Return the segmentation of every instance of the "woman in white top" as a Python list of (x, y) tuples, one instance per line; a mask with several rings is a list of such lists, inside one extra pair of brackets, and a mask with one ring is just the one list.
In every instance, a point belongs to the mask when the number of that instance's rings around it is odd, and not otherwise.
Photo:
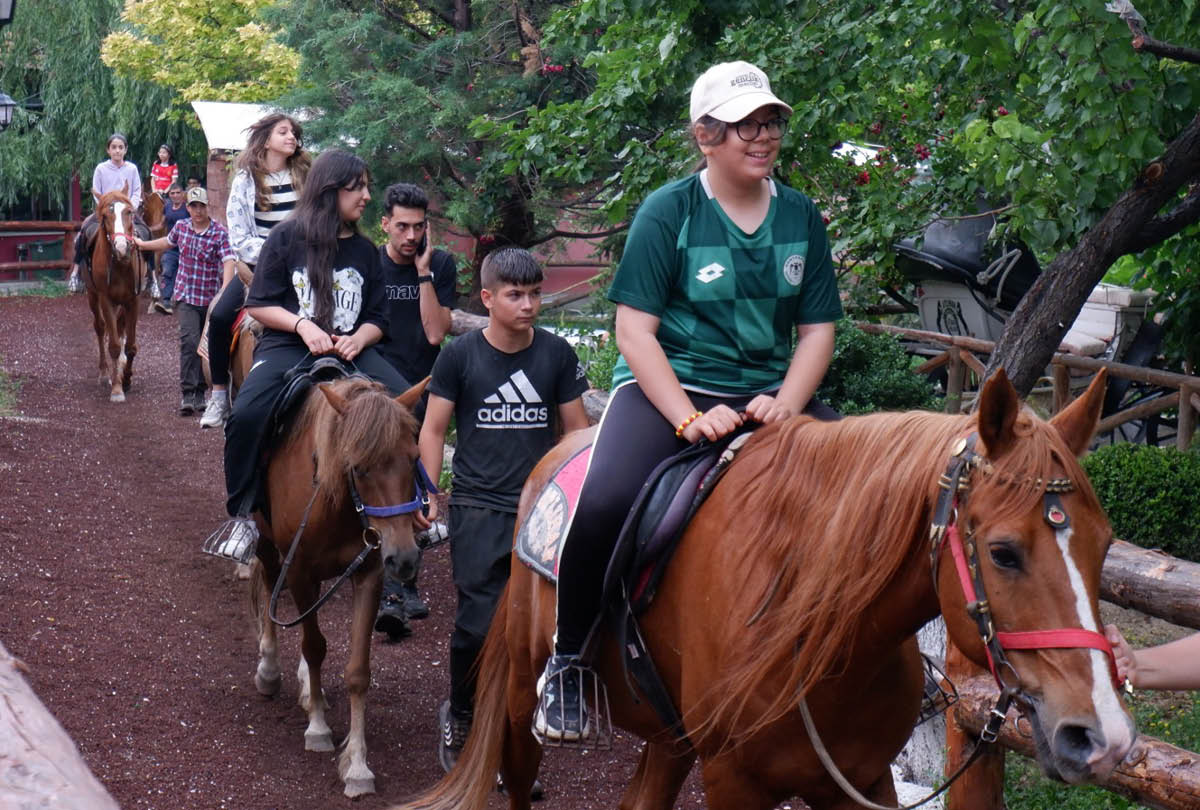
[[(251, 269), (257, 264), (261, 248), (272, 228), (291, 214), (311, 164), (311, 158), (301, 145), (302, 129), (294, 119), (282, 113), (274, 113), (264, 117), (250, 127), (247, 145), (239, 157), (227, 204), (226, 215), (231, 244), (239, 260)], [(236, 275), (213, 303), (209, 316), (208, 345), (212, 392), (205, 411), (200, 421), (201, 427), (223, 427), (231, 411), (228, 394), (230, 349), (233, 324), (244, 303), (246, 286), (243, 279)]]
[[(124, 159), (128, 149), (128, 141), (122, 133), (112, 133), (105, 147), (110, 158), (96, 165), (93, 175), (91, 192), (95, 204), (106, 192), (124, 190), (133, 205), (135, 213), (135, 228), (140, 228), (137, 235), (148, 238), (150, 232), (141, 219), (140, 210), (142, 191), (140, 174), (135, 164)], [(79, 278), (79, 269), (86, 259), (87, 246), (91, 241), (96, 229), (96, 216), (94, 212), (82, 222), (76, 238), (74, 264), (68, 284), (70, 292), (82, 292), (83, 288)]]

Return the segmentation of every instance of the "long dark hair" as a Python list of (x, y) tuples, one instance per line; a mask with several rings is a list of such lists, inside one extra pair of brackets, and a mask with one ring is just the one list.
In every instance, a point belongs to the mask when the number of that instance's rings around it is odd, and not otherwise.
[(366, 163), (357, 156), (341, 150), (331, 150), (323, 153), (313, 162), (293, 216), (296, 221), (296, 235), (305, 241), (308, 279), (311, 286), (315, 322), (328, 332), (332, 331), (333, 307), (332, 273), (339, 231), (345, 226), (358, 233), (357, 223), (343, 221), (338, 206), (338, 192), (343, 189), (354, 190), (362, 187), (370, 179)]
[(296, 151), (287, 158), (286, 165), (290, 172), (293, 189), (299, 194), (302, 189), (312, 162), (310, 155), (303, 148), (301, 125), (292, 117), (282, 113), (272, 113), (262, 118), (250, 126), (247, 145), (238, 157), (237, 170), (246, 170), (255, 184), (255, 207), (259, 210), (268, 210), (270, 191), (266, 183), (268, 172), (265, 162), (267, 150), (266, 144), (275, 126), (284, 119), (290, 123), (297, 142)]

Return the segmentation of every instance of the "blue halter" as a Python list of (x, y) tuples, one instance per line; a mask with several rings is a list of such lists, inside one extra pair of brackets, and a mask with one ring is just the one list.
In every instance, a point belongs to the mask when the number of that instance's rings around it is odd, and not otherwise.
[(413, 500), (401, 504), (384, 506), (369, 506), (362, 503), (355, 486), (351, 474), (349, 485), (355, 508), (362, 515), (384, 518), (411, 513), (423, 508), (429, 504), (429, 495), (440, 492), (428, 475), (419, 458), (416, 463), (416, 474), (414, 478), (414, 484), (415, 496)]

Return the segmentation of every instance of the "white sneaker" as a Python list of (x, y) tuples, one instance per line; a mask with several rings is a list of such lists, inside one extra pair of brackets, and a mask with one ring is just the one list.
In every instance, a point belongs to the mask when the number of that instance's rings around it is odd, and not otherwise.
[(230, 405), (227, 395), (220, 395), (214, 392), (209, 399), (203, 415), (200, 420), (201, 428), (223, 427), (230, 413)]
[(79, 266), (75, 265), (72, 270), (67, 283), (67, 288), (69, 293), (79, 293), (83, 291), (83, 286), (80, 279)]
[(258, 539), (258, 532), (256, 524), (250, 519), (237, 520), (229, 534), (228, 538), (221, 542), (214, 552), (219, 555), (246, 564), (253, 556)]

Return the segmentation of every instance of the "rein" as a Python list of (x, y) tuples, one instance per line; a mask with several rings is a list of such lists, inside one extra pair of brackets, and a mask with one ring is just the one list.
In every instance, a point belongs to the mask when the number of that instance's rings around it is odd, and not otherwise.
[[(992, 708), (970, 755), (940, 787), (918, 802), (901, 806), (880, 805), (866, 798), (841, 773), (820, 739), (803, 694), (798, 697), (798, 708), (816, 754), (828, 773), (849, 797), (871, 810), (909, 810), (923, 805), (947, 790), (989, 745), (996, 741), (1011, 704), (1027, 705), (1030, 701), (1021, 688), (1019, 675), (1005, 654), (1005, 650), (1085, 648), (1097, 649), (1107, 653), (1115, 685), (1119, 688), (1115, 658), (1107, 638), (1098, 632), (1077, 628), (1005, 632), (996, 631), (983, 582), (974, 533), (968, 525), (964, 538), (958, 529), (960, 500), (965, 514), (971, 470), (991, 471), (991, 464), (974, 450), (977, 434), (973, 433), (955, 444), (946, 471), (939, 480), (940, 491), (930, 529), (931, 567), (935, 591), (938, 583), (938, 564), (945, 545), (949, 544), (966, 602), (965, 609), (974, 621), (984, 646), (990, 670), (1000, 690), (996, 705)], [(1070, 479), (1052, 479), (1044, 484), (1043, 517), (1056, 532), (1069, 528), (1071, 522), (1058, 495), (1075, 489)], [(1015, 678), (1015, 685), (1007, 683), (999, 672), (1006, 668)]]
[(400, 504), (375, 507), (363, 504), (355, 483), (353, 470), (347, 473), (347, 487), (362, 529), (363, 548), (325, 593), (320, 596), (315, 603), (293, 620), (285, 622), (278, 619), (276, 613), (277, 602), (302, 535), (307, 525), (311, 510), (319, 491), (314, 483), (313, 492), (285, 557), (271, 595), (268, 612), (269, 619), (277, 625), (285, 628), (295, 626), (320, 608), (363, 563), (370, 554), (381, 546), (381, 536), (378, 530), (371, 525), (367, 517), (390, 517), (412, 513), (429, 505), (429, 494), (436, 494), (438, 490), (429, 477), (420, 460), (417, 459), (414, 480), (414, 499)]

